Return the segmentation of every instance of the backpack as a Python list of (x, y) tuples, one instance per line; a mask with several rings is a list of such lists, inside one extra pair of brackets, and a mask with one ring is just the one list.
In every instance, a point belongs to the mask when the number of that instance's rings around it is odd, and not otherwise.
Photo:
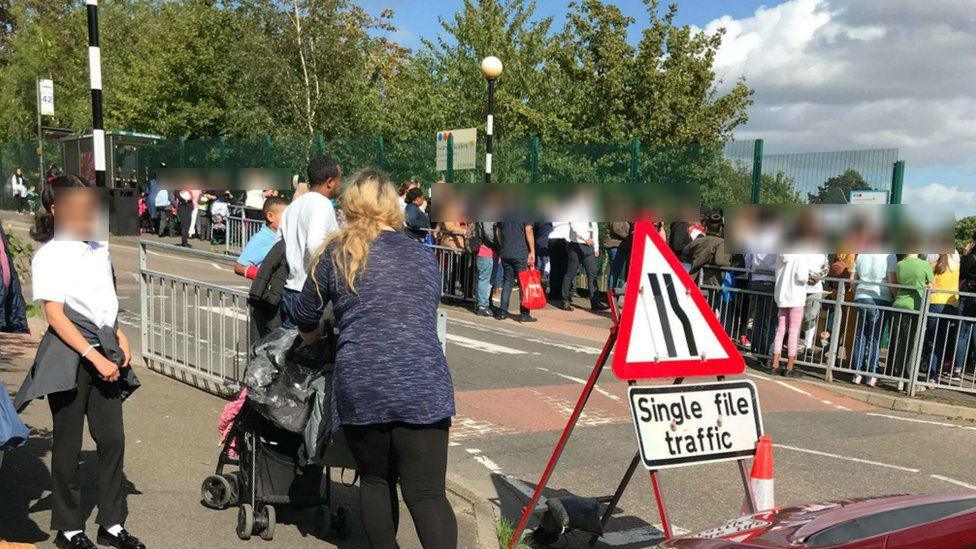
[(482, 241), (478, 228), (480, 224), (478, 223), (470, 223), (467, 228), (464, 240), (464, 247), (467, 253), (474, 255), (477, 255), (479, 249)]
[(484, 244), (495, 252), (499, 252), (501, 248), (501, 242), (500, 242), (495, 228), (496, 224), (493, 222), (483, 222), (485, 221), (475, 223), (475, 233), (480, 245)]

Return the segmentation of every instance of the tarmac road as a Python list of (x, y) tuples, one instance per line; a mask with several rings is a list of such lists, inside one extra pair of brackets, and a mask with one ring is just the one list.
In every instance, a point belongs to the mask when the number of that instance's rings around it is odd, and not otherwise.
[[(450, 476), (495, 505), (503, 519), (514, 522), (541, 472), (599, 352), (598, 330), (556, 331), (477, 317), (461, 308), (449, 307), (447, 355), (457, 391), (458, 413), (453, 426)], [(773, 379), (758, 370), (745, 373), (759, 388), (765, 431), (774, 437), (776, 466), (776, 503), (782, 504), (906, 492), (976, 490), (976, 470), (971, 466), (976, 442), (976, 424), (877, 409), (826, 390), (821, 385), (800, 380)], [(606, 370), (549, 484), (546, 495), (610, 495), (636, 449), (634, 430), (625, 401), (626, 386)], [(668, 469), (660, 475), (672, 523), (678, 532), (704, 529), (739, 514), (744, 495), (734, 463)], [(139, 503), (139, 512), (162, 518), (173, 516), (191, 539), (229, 540), (227, 546), (236, 546), (231, 516), (220, 519), (226, 534), (218, 538), (208, 533), (209, 517), (197, 527), (185, 517), (208, 516), (203, 509), (183, 510), (208, 463), (181, 464), (181, 448), (162, 451), (165, 461), (155, 477), (139, 479), (139, 489), (163, 490), (167, 484), (174, 495), (172, 503)], [(145, 372), (159, 378), (142, 397), (155, 403), (148, 413), (158, 414), (159, 428), (211, 433), (222, 401), (183, 384)], [(660, 537), (652, 525), (659, 523), (646, 471), (639, 469), (598, 547), (651, 547)], [(124, 326), (134, 343), (138, 341), (138, 249), (129, 241), (112, 244), (122, 302)], [(188, 260), (167, 254), (150, 257), (157, 269), (226, 286), (246, 286), (226, 266)], [(560, 326), (596, 326), (605, 320), (584, 311), (567, 312)], [(572, 534), (567, 547), (586, 547), (590, 536)], [(148, 461), (160, 457), (153, 453), (131, 452)], [(134, 444), (151, 444), (151, 437), (145, 432)], [(166, 409), (167, 399), (182, 403), (180, 409)], [(206, 462), (204, 453), (193, 450), (194, 459)], [(152, 469), (147, 462), (139, 470)]]

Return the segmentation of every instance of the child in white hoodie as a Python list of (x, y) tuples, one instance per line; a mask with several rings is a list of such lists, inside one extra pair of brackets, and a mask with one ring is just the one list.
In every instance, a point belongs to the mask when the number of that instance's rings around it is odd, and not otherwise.
[[(777, 257), (775, 273), (774, 299), (778, 308), (777, 317), (777, 326), (773, 343), (772, 373), (792, 377), (794, 373), (794, 364), (807, 294), (807, 286), (811, 278), (807, 256), (803, 254), (782, 254)], [(788, 359), (785, 372), (780, 367), (780, 362), (784, 337), (787, 336), (787, 353)]]

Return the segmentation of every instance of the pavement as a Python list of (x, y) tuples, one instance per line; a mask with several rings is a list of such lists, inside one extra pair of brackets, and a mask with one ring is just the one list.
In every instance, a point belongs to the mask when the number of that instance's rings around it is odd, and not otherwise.
[[(598, 355), (609, 326), (609, 316), (578, 309), (570, 312), (549, 308), (532, 313), (540, 320), (530, 325), (478, 317), (462, 306), (445, 305), (449, 316), (447, 355), (455, 385), (458, 410), (451, 436), (449, 474), (462, 531), (461, 547), (489, 546), (493, 519), (514, 522), (538, 479)], [(777, 505), (892, 493), (976, 490), (976, 471), (970, 465), (976, 441), (976, 424), (953, 414), (931, 415), (866, 401), (843, 382), (826, 384), (814, 379), (771, 378), (759, 368), (749, 368), (744, 375), (759, 388), (765, 431), (774, 437)], [(233, 533), (235, 513), (207, 511), (199, 505), (198, 484), (210, 471), (217, 453), (214, 425), (223, 400), (139, 366), (145, 385), (127, 406), (130, 526), (155, 546), (182, 546), (189, 540), (205, 548), (242, 546)], [(609, 369), (602, 376), (544, 494), (548, 497), (561, 495), (598, 496), (610, 494), (636, 450), (634, 431), (625, 400), (626, 384), (615, 379)], [(16, 495), (0, 500), (0, 540), (40, 542), (46, 539), (46, 498), (49, 413), (42, 404), (33, 404), (23, 416), (36, 432), (26, 450), (9, 454), (0, 475), (0, 493)], [(743, 497), (735, 463), (669, 469), (659, 475), (673, 525), (679, 533), (707, 528), (739, 514)], [(597, 547), (651, 547), (660, 539), (656, 509), (647, 474), (639, 473), (632, 481)], [(123, 308), (133, 316), (139, 313), (136, 239), (113, 239), (112, 252), (119, 277)], [(242, 283), (220, 266), (199, 266), (167, 253), (152, 257), (158, 269), (228, 285)], [(310, 533), (307, 522), (280, 526), (276, 538), (283, 547), (323, 546), (356, 547), (362, 538), (345, 541)], [(25, 357), (3, 360), (0, 377), (13, 390), (19, 385)], [(402, 547), (419, 547), (405, 512), (400, 541)], [(586, 547), (590, 537), (571, 533), (561, 547)], [(356, 515), (355, 489), (340, 490), (340, 498)], [(92, 455), (86, 454), (81, 468), (90, 487)], [(5, 355), (11, 346), (2, 338), (0, 348)], [(15, 222), (15, 232), (25, 229)]]

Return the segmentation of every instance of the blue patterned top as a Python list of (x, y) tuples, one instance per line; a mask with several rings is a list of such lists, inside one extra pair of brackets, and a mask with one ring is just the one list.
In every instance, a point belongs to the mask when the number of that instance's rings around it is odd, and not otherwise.
[(333, 391), (332, 407), (336, 425), (365, 425), (392, 422), (430, 424), (455, 415), (453, 383), (436, 330), (437, 310), (441, 293), (439, 268), (433, 250), (396, 231), (383, 231), (371, 245), (366, 264), (357, 282), (357, 293), (351, 292), (333, 267), (329, 247), (306, 282), (297, 305), (296, 324), (301, 331), (310, 332), (316, 328), (327, 303), (332, 303), (339, 330)]

